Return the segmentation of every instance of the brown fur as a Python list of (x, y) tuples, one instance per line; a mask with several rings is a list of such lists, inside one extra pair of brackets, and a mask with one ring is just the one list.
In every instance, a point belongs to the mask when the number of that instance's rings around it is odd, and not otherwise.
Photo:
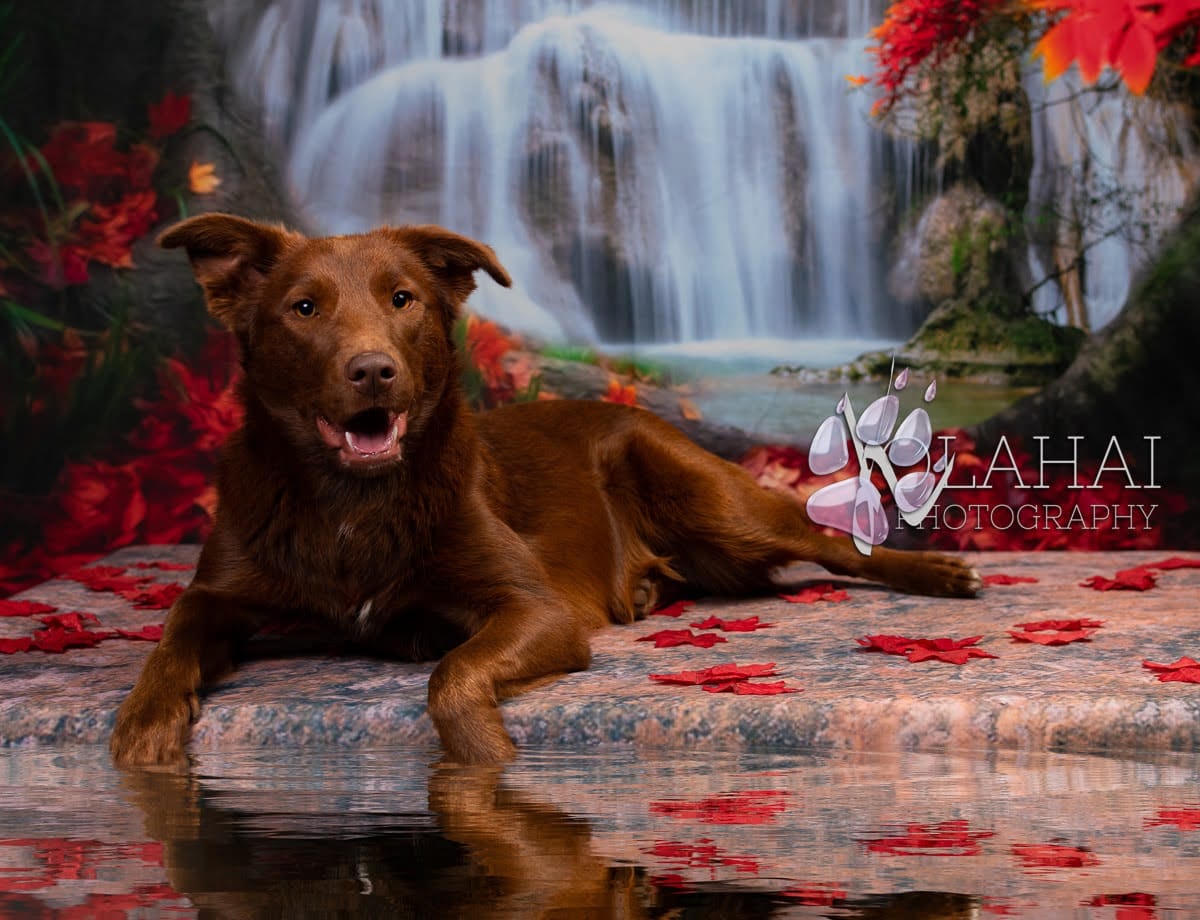
[[(234, 648), (268, 618), (302, 613), (322, 618), (333, 631), (412, 658), (443, 656), (429, 682), (429, 710), (449, 760), (498, 763), (514, 754), (497, 702), (553, 675), (588, 667), (590, 632), (608, 623), (632, 621), (683, 586), (703, 592), (738, 594), (763, 589), (776, 568), (799, 559), (915, 593), (970, 597), (980, 586), (975, 571), (954, 558), (878, 548), (869, 556), (812, 528), (799, 501), (762, 489), (741, 469), (706, 452), (650, 412), (596, 402), (539, 402), (472, 415), (459, 389), (452, 326), (480, 268), (504, 285), (511, 282), (490, 248), (437, 227), (382, 228), (363, 235), (315, 239), (227, 215), (213, 214), (187, 219), (163, 235), (162, 246), (186, 248), (211, 310), (240, 339), (245, 370), (245, 423), (228, 443), (218, 477), (219, 510), (192, 584), (171, 609), (162, 638), (118, 714), (110, 749), (120, 765), (181, 760), (201, 689), (232, 668)], [(393, 424), (401, 437), (387, 442), (382, 431)]]

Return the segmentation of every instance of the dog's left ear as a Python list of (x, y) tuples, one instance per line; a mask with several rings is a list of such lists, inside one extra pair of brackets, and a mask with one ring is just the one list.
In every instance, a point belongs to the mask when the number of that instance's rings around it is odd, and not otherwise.
[(491, 247), (435, 225), (419, 225), (398, 228), (395, 232), (398, 242), (419, 257), (431, 272), (449, 287), (457, 304), (461, 303), (475, 289), (474, 272), (483, 269), (498, 283), (505, 287), (512, 287), (512, 280)]

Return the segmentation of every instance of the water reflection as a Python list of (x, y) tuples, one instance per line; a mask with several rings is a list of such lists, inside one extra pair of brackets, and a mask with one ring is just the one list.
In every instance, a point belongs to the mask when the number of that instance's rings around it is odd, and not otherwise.
[(505, 771), (430, 766), (435, 752), (293, 750), (199, 756), (190, 771), (115, 773), (101, 751), (0, 751), (0, 916), (427, 917), (514, 918), (665, 918), (1078, 916), (1144, 918), (1189, 915), (1200, 908), (1200, 797), (1194, 756), (1140, 762), (1080, 756), (730, 756), (715, 754), (639, 755), (629, 752), (529, 755)]

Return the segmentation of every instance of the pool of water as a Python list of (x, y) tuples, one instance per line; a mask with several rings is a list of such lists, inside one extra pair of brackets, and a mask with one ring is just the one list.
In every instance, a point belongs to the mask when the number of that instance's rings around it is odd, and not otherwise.
[(528, 752), (503, 772), (437, 766), (435, 751), (288, 749), (199, 755), (189, 772), (118, 773), (97, 748), (0, 750), (0, 917), (322, 917), (335, 916), (515, 918), (1050, 917), (1154, 918), (1200, 916), (1200, 759), (1193, 755), (1128, 759), (1071, 755), (833, 754), (729, 755), (681, 752)]

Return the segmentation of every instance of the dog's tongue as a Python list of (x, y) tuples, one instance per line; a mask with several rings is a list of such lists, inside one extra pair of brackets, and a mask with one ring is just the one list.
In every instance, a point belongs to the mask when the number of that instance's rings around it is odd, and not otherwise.
[(374, 454), (386, 449), (391, 443), (393, 439), (392, 428), (382, 432), (356, 432), (347, 430), (346, 439), (352, 449), (359, 453), (366, 454)]

